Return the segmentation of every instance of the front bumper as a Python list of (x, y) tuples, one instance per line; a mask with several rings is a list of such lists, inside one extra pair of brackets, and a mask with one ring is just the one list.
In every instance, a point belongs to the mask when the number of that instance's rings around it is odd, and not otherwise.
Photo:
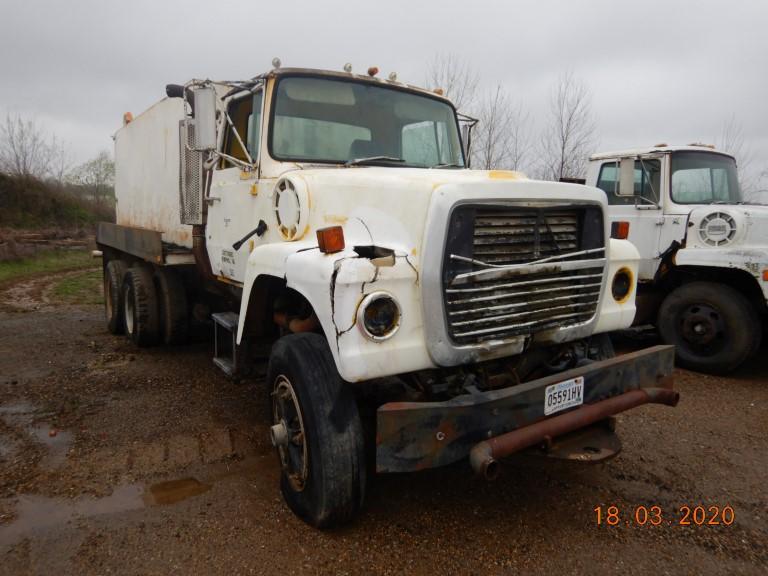
[[(591, 364), (508, 388), (459, 396), (444, 402), (393, 402), (382, 405), (377, 412), (376, 463), (378, 472), (407, 472), (446, 465), (467, 457), (475, 444), (515, 431), (551, 420), (560, 419), (565, 415), (637, 390), (648, 390), (642, 396), (653, 402), (659, 396), (654, 389), (672, 390), (672, 374), (674, 363), (674, 346), (656, 346), (647, 349)], [(545, 418), (544, 411), (545, 390), (547, 386), (580, 376), (584, 377), (584, 405), (569, 412), (561, 412)], [(571, 431), (588, 424), (572, 417)], [(614, 400), (618, 414), (623, 403)], [(602, 413), (600, 417), (609, 417), (610, 413)]]

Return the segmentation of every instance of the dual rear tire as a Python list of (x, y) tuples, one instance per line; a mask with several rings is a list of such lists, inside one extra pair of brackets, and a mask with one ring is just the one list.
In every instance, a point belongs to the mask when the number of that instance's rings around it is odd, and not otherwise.
[(114, 334), (125, 334), (132, 342), (141, 347), (151, 346), (160, 342), (171, 345), (185, 342), (188, 331), (187, 296), (182, 280), (178, 273), (171, 269), (159, 268), (155, 270), (146, 265), (136, 265), (130, 268), (123, 260), (110, 260), (104, 268), (104, 291), (106, 323), (109, 331)]

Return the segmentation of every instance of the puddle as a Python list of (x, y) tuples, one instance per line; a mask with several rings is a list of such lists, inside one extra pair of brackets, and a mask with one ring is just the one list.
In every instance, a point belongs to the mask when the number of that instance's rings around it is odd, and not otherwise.
[(110, 514), (120, 513), (160, 505), (171, 505), (206, 492), (213, 487), (194, 478), (184, 478), (153, 484), (147, 487), (139, 484), (124, 485), (117, 488), (109, 496), (98, 498), (84, 496), (71, 500), (34, 495), (22, 495), (18, 497), (15, 509), (15, 519), (8, 524), (0, 525), (0, 549), (14, 544), (23, 538), (40, 531), (70, 523), (75, 520)]
[[(34, 441), (44, 446), (47, 450), (40, 463), (43, 468), (56, 468), (64, 463), (74, 438), (71, 432), (56, 429), (48, 423), (44, 422), (34, 423), (36, 417), (44, 416), (35, 406), (27, 402), (21, 401), (0, 406), (0, 418), (9, 426), (24, 429)], [(0, 456), (5, 458), (9, 457), (17, 450), (22, 447), (18, 443), (6, 437), (0, 437)]]
[[(48, 468), (54, 468), (63, 464), (65, 460), (73, 439), (72, 433), (60, 430), (54, 430), (51, 426), (44, 424), (29, 427), (28, 430), (33, 437), (40, 443), (48, 448), (48, 452), (43, 458), (39, 465)], [(53, 436), (52, 431), (56, 433)]]
[(211, 489), (211, 485), (202, 483), (193, 478), (183, 478), (154, 484), (149, 487), (144, 499), (147, 504), (152, 505), (162, 505), (173, 504), (194, 496), (204, 493)]
[(83, 497), (71, 500), (34, 495), (22, 495), (18, 497), (15, 512), (16, 518), (8, 524), (0, 526), (0, 545), (9, 546), (32, 533), (66, 523), (79, 518), (85, 518), (105, 514), (127, 511), (144, 507), (142, 497), (143, 489), (137, 485), (127, 485), (115, 489), (111, 495), (103, 498)]

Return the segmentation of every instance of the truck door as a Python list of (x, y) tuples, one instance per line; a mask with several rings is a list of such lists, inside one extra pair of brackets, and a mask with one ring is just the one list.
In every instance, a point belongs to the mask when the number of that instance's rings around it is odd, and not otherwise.
[(630, 223), (628, 239), (635, 245), (640, 253), (641, 259), (639, 270), (640, 280), (649, 280), (653, 278), (659, 262), (661, 229), (664, 223), (661, 198), (661, 181), (662, 165), (661, 158), (646, 158), (635, 160), (634, 196), (619, 195), (620, 167), (619, 159), (605, 161), (600, 167), (597, 184), (608, 196), (610, 221), (626, 221)]
[[(238, 249), (234, 245), (256, 228), (259, 220), (256, 197), (258, 183), (256, 170), (251, 171), (245, 170), (243, 165), (222, 157), (213, 173), (209, 195), (206, 240), (211, 267), (214, 274), (235, 282), (243, 282), (249, 251), (247, 242)], [(227, 109), (234, 128), (227, 126), (221, 151), (228, 156), (247, 163), (249, 158), (258, 164), (262, 116), (263, 92), (260, 90), (229, 103)]]

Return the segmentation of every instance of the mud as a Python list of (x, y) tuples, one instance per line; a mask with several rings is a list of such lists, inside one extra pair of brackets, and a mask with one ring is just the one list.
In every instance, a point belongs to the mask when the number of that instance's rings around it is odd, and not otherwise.
[[(0, 294), (0, 301), (10, 302), (0, 314), (0, 574), (325, 574), (616, 574), (763, 574), (768, 563), (768, 500), (765, 477), (768, 466), (768, 369), (763, 356), (729, 379), (676, 371), (677, 385), (682, 397), (679, 407), (646, 406), (619, 416), (618, 426), (625, 448), (616, 460), (592, 466), (519, 456), (504, 461), (500, 478), (492, 484), (474, 477), (466, 464), (414, 474), (378, 476), (370, 485), (365, 510), (359, 520), (343, 530), (320, 532), (305, 525), (290, 512), (280, 498), (278, 464), (269, 444), (266, 388), (259, 380), (237, 385), (225, 379), (211, 363), (211, 343), (202, 340), (184, 348), (139, 349), (105, 331), (100, 307), (60, 305), (43, 299), (55, 277), (45, 277), (26, 290), (33, 304), (10, 309), (19, 291)], [(732, 506), (736, 516), (733, 525), (680, 525), (681, 506)], [(665, 520), (657, 526), (637, 524), (633, 515), (638, 506), (660, 506)], [(618, 507), (622, 520), (615, 526), (597, 525), (595, 507)], [(646, 345), (646, 341), (625, 340), (624, 349)]]

